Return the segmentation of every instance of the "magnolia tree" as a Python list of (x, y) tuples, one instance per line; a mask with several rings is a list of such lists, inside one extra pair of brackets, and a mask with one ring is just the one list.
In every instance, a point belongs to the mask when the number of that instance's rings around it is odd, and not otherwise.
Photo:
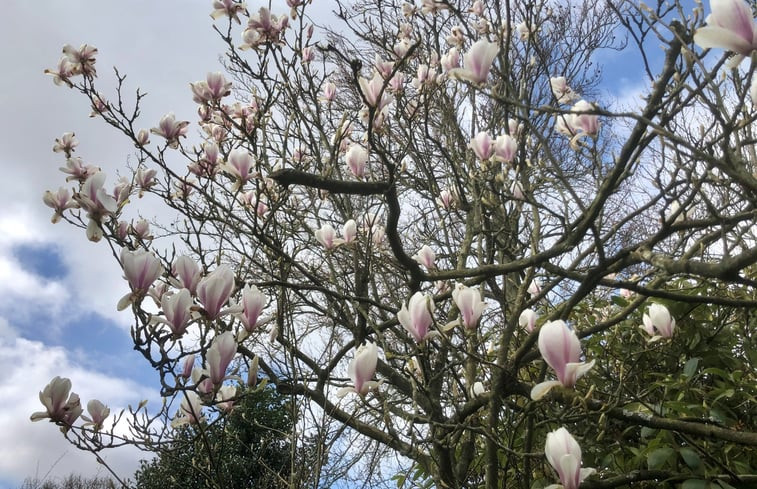
[[(755, 321), (757, 274), (757, 157), (755, 149), (757, 27), (745, 0), (714, 0), (707, 6), (671, 2), (470, 1), (423, 0), (421, 5), (396, 1), (336, 3), (333, 22), (316, 27), (309, 13), (324, 6), (296, 0), (260, 8), (228, 0), (213, 2), (214, 28), (226, 46), (226, 72), (189, 84), (199, 117), (186, 122), (169, 113), (158, 122), (139, 118), (143, 92), (129, 97), (120, 74), (116, 94), (98, 92), (94, 46), (66, 47), (52, 80), (88, 98), (94, 114), (135, 143), (133, 163), (116, 180), (76, 155), (78, 141), (68, 132), (53, 146), (65, 159), (66, 185), (44, 196), (55, 217), (84, 230), (88, 239), (110, 247), (130, 290), (117, 306), (134, 312), (133, 345), (159, 374), (164, 406), (141, 405), (113, 417), (101, 401), (90, 401), (86, 418), (68, 380), (56, 377), (39, 396), (47, 409), (32, 418), (53, 420), (76, 446), (95, 452), (125, 443), (151, 450), (171, 441), (176, 425), (213, 423), (238, 401), (234, 383), (265, 381), (298, 400), (298, 422), (290, 438), (318, 436), (325, 452), (315, 466), (344, 462), (341, 477), (412, 487), (731, 487), (757, 482), (757, 433)], [(624, 70), (624, 66), (600, 64), (611, 50), (636, 64), (647, 88), (626, 104), (602, 95), (602, 69)], [(163, 209), (152, 221), (130, 218), (154, 210), (157, 201)], [(307, 485), (328, 485), (332, 480), (317, 472)]]

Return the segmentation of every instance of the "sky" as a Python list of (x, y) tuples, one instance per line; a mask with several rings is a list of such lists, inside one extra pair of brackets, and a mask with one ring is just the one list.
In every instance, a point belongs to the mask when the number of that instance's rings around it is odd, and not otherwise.
[[(69, 377), (84, 403), (96, 397), (111, 407), (112, 413), (146, 398), (152, 403), (160, 402), (154, 376), (140, 356), (129, 347), (130, 313), (117, 313), (115, 305), (128, 288), (106, 246), (88, 243), (83, 232), (64, 223), (51, 224), (52, 211), (42, 204), (42, 192), (64, 186), (64, 175), (57, 170), (64, 162), (60, 154), (52, 153), (53, 142), (65, 132), (75, 132), (79, 143), (76, 153), (88, 163), (98, 165), (109, 175), (107, 186), (112, 186), (116, 169), (124, 165), (134, 147), (101, 121), (87, 117), (91, 110), (83, 97), (66, 87), (56, 86), (42, 70), (56, 67), (64, 43), (76, 46), (86, 43), (97, 47), (98, 82), (106, 96), (114, 87), (113, 65), (127, 76), (127, 87), (149, 93), (141, 108), (146, 128), (153, 127), (166, 112), (174, 112), (178, 120), (195, 120), (195, 109), (188, 82), (204, 79), (207, 72), (221, 70), (218, 58), (224, 47), (212, 29), (211, 0), (65, 0), (7, 0), (0, 20), (0, 39), (4, 46), (3, 74), (0, 78), (0, 106), (5, 117), (0, 120), (0, 169), (0, 304), (0, 367), (5, 373), (0, 379), (0, 489), (19, 487), (25, 477), (56, 478), (75, 472), (86, 476), (106, 474), (90, 454), (79, 452), (65, 440), (57, 428), (46, 422), (30, 423), (31, 412), (42, 410), (37, 394), (55, 375)], [(131, 475), (144, 455), (129, 449), (103, 454), (107, 462), (121, 475)], [(615, 73), (617, 95), (633, 97), (643, 84), (621, 73)], [(257, 10), (259, 2), (248, 1), (249, 10)]]

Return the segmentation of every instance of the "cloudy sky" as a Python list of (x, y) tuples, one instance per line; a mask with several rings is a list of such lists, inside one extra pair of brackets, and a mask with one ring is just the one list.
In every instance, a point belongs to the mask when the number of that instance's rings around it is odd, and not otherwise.
[[(149, 92), (142, 109), (146, 127), (154, 126), (163, 114), (173, 110), (179, 118), (192, 119), (195, 109), (187, 82), (204, 79), (206, 72), (219, 70), (218, 54), (224, 50), (211, 28), (211, 1), (167, 0), (30, 1), (13, 0), (3, 3), (4, 10), (0, 20), (0, 39), (5, 47), (3, 75), (0, 79), (0, 103), (4, 116), (0, 122), (0, 167), (4, 173), (0, 185), (0, 367), (5, 373), (0, 379), (0, 488), (17, 488), (26, 476), (55, 477), (75, 472), (91, 475), (103, 472), (91, 455), (74, 450), (55, 427), (46, 422), (30, 423), (29, 414), (42, 409), (37, 393), (56, 375), (69, 377), (84, 402), (95, 397), (109, 404), (114, 411), (145, 398), (159, 400), (151, 382), (153, 375), (129, 345), (129, 315), (115, 312), (115, 303), (128, 290), (106, 248), (88, 242), (83, 233), (64, 223), (50, 224), (51, 211), (41, 201), (42, 192), (64, 185), (64, 175), (56, 169), (64, 164), (62, 156), (51, 151), (54, 139), (71, 130), (81, 142), (76, 152), (88, 163), (100, 166), (110, 175), (125, 162), (132, 148), (100, 121), (88, 118), (89, 108), (82, 97), (65, 87), (55, 86), (42, 70), (56, 67), (63, 44), (90, 44), (98, 47), (97, 70), (104, 92), (109, 93), (114, 85), (113, 65), (128, 76), (127, 86)], [(128, 450), (104, 455), (121, 474), (132, 474), (141, 454)]]
[[(0, 488), (17, 488), (26, 476), (59, 477), (74, 472), (86, 475), (104, 474), (91, 455), (78, 452), (67, 443), (55, 427), (46, 422), (30, 423), (30, 414), (41, 409), (37, 393), (56, 375), (69, 377), (83, 401), (98, 397), (115, 411), (146, 398), (159, 403), (153, 376), (139, 355), (131, 350), (128, 334), (130, 315), (116, 313), (115, 304), (128, 289), (106, 247), (87, 242), (83, 232), (64, 223), (50, 224), (51, 211), (41, 203), (42, 192), (64, 185), (64, 175), (57, 170), (65, 161), (51, 150), (54, 140), (67, 131), (75, 132), (79, 142), (77, 154), (108, 173), (108, 187), (114, 180), (115, 170), (125, 164), (133, 147), (97, 119), (87, 118), (90, 110), (84, 99), (68, 88), (56, 86), (42, 70), (56, 67), (63, 44), (89, 44), (98, 48), (97, 65), (99, 83), (107, 97), (114, 87), (113, 65), (128, 76), (127, 87), (149, 93), (141, 108), (146, 128), (153, 127), (164, 113), (175, 111), (178, 120), (194, 120), (195, 113), (188, 82), (203, 79), (208, 71), (220, 70), (218, 58), (224, 47), (211, 29), (210, 0), (40, 0), (8, 0), (0, 20), (0, 39), (5, 47), (0, 96), (4, 117), (0, 121), (0, 167), (4, 172), (0, 184), (0, 366), (6, 374), (0, 377)], [(103, 455), (121, 475), (130, 475), (137, 466), (140, 453), (124, 450)], [(632, 97), (640, 90), (640, 82), (615, 72), (617, 95)], [(248, 1), (250, 8), (257, 11), (258, 2)]]

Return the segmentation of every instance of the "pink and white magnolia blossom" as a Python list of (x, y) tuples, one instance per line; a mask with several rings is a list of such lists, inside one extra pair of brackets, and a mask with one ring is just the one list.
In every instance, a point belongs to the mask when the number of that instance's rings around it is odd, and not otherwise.
[(345, 245), (354, 242), (357, 237), (357, 227), (356, 223), (354, 219), (350, 219), (343, 225), (342, 230), (342, 239)]
[(70, 157), (75, 148), (78, 144), (78, 141), (75, 137), (74, 132), (65, 132), (60, 139), (55, 138), (55, 143), (52, 150), (57, 153), (62, 152), (67, 156), (65, 157)]
[(139, 292), (146, 293), (153, 283), (159, 277), (164, 273), (164, 269), (159, 260), (153, 253), (141, 248), (137, 250), (133, 251), (123, 248), (120, 255), (122, 268), (123, 268), (125, 277), (134, 292)]
[(412, 335), (416, 342), (420, 343), (427, 339), (436, 335), (437, 333), (430, 330), (433, 320), (432, 314), (435, 309), (435, 305), (433, 299), (430, 295), (425, 295), (420, 292), (416, 292), (409, 300), (407, 304), (403, 303), (400, 310), (397, 314), (398, 320), (403, 327), (407, 331)]
[(104, 422), (110, 414), (110, 408), (97, 399), (88, 401), (87, 406), (87, 411), (90, 416), (81, 415), (82, 419), (86, 421), (83, 426), (92, 426), (92, 430), (99, 431), (102, 427)]
[(202, 277), (201, 271), (196, 261), (186, 255), (182, 255), (175, 259), (172, 268), (172, 275), (176, 278), (172, 281), (177, 288), (184, 288), (188, 289), (191, 295), (195, 295), (198, 283), (199, 283)]
[(394, 44), (392, 48), (393, 53), (400, 59), (405, 57), (412, 45), (411, 41), (407, 38), (403, 38)]
[(216, 72), (212, 73), (208, 73), (205, 80), (192, 83), (190, 85), (193, 95), (193, 101), (199, 104), (208, 104), (212, 102), (218, 103), (224, 97), (230, 94), (232, 83), (227, 81), (221, 72)]
[(104, 186), (106, 176), (104, 172), (98, 171), (86, 179), (80, 190), (74, 197), (81, 208), (87, 212), (90, 219), (90, 227), (94, 221), (98, 228), (97, 239), (93, 239), (88, 226), (88, 236), (90, 240), (97, 241), (102, 237), (102, 232), (99, 228), (99, 224), (105, 216), (112, 215), (117, 211), (118, 207), (116, 199), (105, 191)]
[(233, 333), (228, 331), (214, 338), (206, 354), (206, 364), (207, 368), (206, 372), (213, 385), (218, 386), (222, 383), (226, 376), (226, 371), (231, 361), (234, 357), (237, 351), (237, 343)]
[(451, 191), (447, 189), (444, 189), (440, 191), (439, 197), (437, 197), (436, 201), (438, 205), (446, 210), (448, 210), (454, 206), (455, 202), (455, 194)]
[(418, 251), (419, 252), (411, 257), (418, 263), (424, 266), (429, 270), (435, 268), (435, 254), (433, 250), (427, 245), (425, 245)]
[(362, 93), (368, 106), (375, 107), (379, 111), (389, 104), (392, 100), (392, 98), (388, 91), (384, 89), (386, 81), (379, 73), (375, 73), (373, 77), (370, 80), (360, 77), (358, 81)]
[(696, 30), (693, 38), (695, 43), (703, 48), (722, 48), (733, 52), (738, 55), (730, 64), (734, 66), (742, 61), (744, 57), (749, 56), (751, 52), (757, 49), (757, 24), (754, 19), (750, 5), (745, 0), (710, 0), (711, 12), (705, 20), (707, 25)]
[(345, 161), (352, 174), (359, 179), (363, 179), (365, 175), (369, 155), (367, 150), (361, 146), (356, 144), (352, 144), (345, 155)]
[(336, 230), (329, 224), (324, 224), (322, 227), (314, 232), (315, 237), (318, 242), (323, 245), (326, 250), (330, 250), (341, 244), (342, 244), (342, 240), (336, 237)]
[(253, 332), (256, 328), (261, 314), (267, 303), (267, 296), (263, 293), (254, 285), (246, 285), (243, 290), (241, 302), (242, 312), (236, 315), (241, 321), (247, 332)]
[(526, 309), (522, 311), (519, 317), (519, 326), (523, 327), (528, 333), (532, 333), (534, 331), (538, 317), (538, 314), (534, 310), (530, 309)]
[(140, 167), (135, 174), (135, 178), (134, 179), (135, 183), (139, 188), (139, 198), (143, 197), (145, 191), (147, 191), (157, 184), (156, 176), (158, 171), (154, 169), (148, 169)]
[(229, 266), (224, 264), (219, 266), (212, 272), (205, 277), (198, 283), (196, 291), (198, 300), (202, 305), (208, 318), (212, 320), (218, 318), (221, 314), (221, 309), (227, 302), (233, 291), (235, 284), (235, 280), (234, 273)]
[(643, 315), (643, 325), (639, 326), (651, 337), (649, 341), (655, 341), (664, 338), (668, 339), (672, 337), (675, 331), (676, 320), (671, 315), (668, 309), (664, 305), (653, 303), (648, 307), (648, 313)]
[(460, 59), (459, 51), (457, 47), (452, 47), (446, 54), (441, 57), (441, 62), (442, 70), (446, 73), (453, 69), (460, 67)]
[(532, 31), (524, 20), (515, 26), (515, 31), (521, 41), (525, 41), (529, 39), (532, 35)]
[(567, 124), (569, 128), (575, 136), (574, 141), (578, 137), (586, 135), (594, 137), (598, 134), (599, 128), (599, 116), (594, 114), (581, 113), (595, 111), (596, 107), (592, 104), (584, 100), (580, 100), (570, 109), (570, 113), (567, 117)]
[(150, 233), (150, 226), (148, 221), (144, 219), (138, 219), (137, 221), (133, 221), (130, 225), (130, 229), (132, 234), (137, 238), (144, 241), (153, 239), (153, 237)]
[(586, 362), (580, 362), (582, 352), (579, 340), (574, 331), (561, 320), (546, 322), (539, 331), (538, 347), (544, 361), (555, 371), (558, 381), (548, 381), (538, 384), (532, 388), (531, 395), (532, 400), (538, 400), (545, 396), (553, 387), (560, 385), (570, 388), (574, 386), (577, 380), (588, 372), (593, 366), (596, 361)]
[(337, 393), (337, 397), (342, 397), (351, 392), (364, 396), (370, 391), (378, 387), (379, 383), (371, 380), (375, 373), (378, 359), (377, 348), (375, 344), (367, 341), (365, 344), (358, 347), (355, 355), (348, 365), (348, 375), (353, 382), (353, 386), (340, 389)]
[(753, 76), (752, 82), (751, 82), (749, 94), (752, 102), (753, 107), (757, 107), (757, 76)]
[(100, 169), (93, 165), (88, 165), (79, 157), (71, 157), (66, 159), (66, 166), (58, 168), (60, 171), (69, 175), (66, 179), (67, 182), (74, 180), (81, 182), (85, 182), (90, 177), (100, 171)]
[(497, 43), (487, 41), (486, 39), (481, 39), (472, 45), (466, 54), (463, 55), (463, 62), (464, 68), (456, 68), (449, 71), (448, 75), (453, 78), (465, 80), (477, 85), (483, 84), (486, 82), (494, 60), (499, 52), (499, 47)]
[(175, 149), (179, 147), (179, 138), (185, 136), (188, 129), (189, 121), (176, 121), (175, 115), (173, 113), (169, 113), (162, 117), (157, 127), (151, 128), (150, 132), (166, 139), (169, 147)]
[(227, 413), (233, 409), (234, 403), (234, 399), (236, 396), (236, 387), (229, 385), (222, 385), (219, 389), (216, 395), (216, 406), (223, 411)]
[(567, 104), (578, 98), (578, 95), (568, 86), (566, 78), (562, 76), (558, 77), (550, 77), (550, 86), (553, 93), (559, 104)]
[(96, 71), (94, 66), (96, 62), (95, 56), (98, 52), (97, 48), (86, 44), (81, 45), (78, 49), (66, 43), (63, 48), (63, 56), (67, 58), (71, 71), (73, 75), (83, 75), (89, 78), (96, 76)]
[(321, 100), (326, 101), (324, 102), (330, 103), (334, 101), (336, 97), (336, 84), (330, 81), (328, 81), (323, 84)]
[(254, 163), (252, 155), (248, 151), (238, 148), (231, 151), (228, 158), (228, 161), (220, 166), (221, 169), (236, 179), (232, 189), (233, 193), (238, 190), (252, 177), (255, 176), (253, 171)]
[(489, 134), (485, 131), (481, 131), (469, 142), (468, 147), (474, 151), (479, 160), (485, 161), (492, 157), (495, 149), (494, 142)]
[(213, 0), (213, 12), (209, 15), (215, 20), (222, 16), (225, 16), (237, 22), (237, 24), (241, 24), (239, 14), (245, 12), (246, 6), (246, 2), (238, 2), (234, 0)]
[(138, 145), (144, 146), (148, 144), (150, 142), (148, 130), (143, 128), (138, 131), (135, 138)]
[(79, 204), (74, 200), (68, 189), (61, 187), (56, 192), (46, 191), (43, 196), (43, 203), (54, 210), (54, 213), (51, 219), (52, 224), (59, 222), (65, 210), (73, 208), (78, 208)]
[(36, 412), (31, 415), (30, 419), (34, 422), (49, 418), (51, 422), (60, 423), (64, 425), (63, 430), (67, 430), (73, 424), (83, 411), (80, 405), (80, 400), (78, 395), (74, 393), (69, 393), (71, 389), (71, 383), (70, 379), (56, 376), (45, 387), (39, 394), (39, 398), (46, 411)]
[(517, 152), (518, 149), (517, 140), (508, 134), (504, 134), (499, 136), (498, 136), (494, 142), (493, 156), (495, 160), (507, 163), (512, 162)]
[(461, 322), (465, 328), (470, 329), (475, 328), (483, 312), (489, 306), (481, 298), (480, 290), (468, 287), (458, 283), (452, 293), (453, 300), (459, 310)]
[(514, 200), (525, 201), (525, 195), (523, 187), (519, 180), (513, 180), (510, 186), (509, 190), (511, 195)]
[(513, 137), (517, 137), (521, 133), (523, 128), (523, 124), (516, 119), (510, 118), (508, 121), (508, 133)]
[(188, 325), (192, 318), (192, 311), (193, 301), (190, 293), (188, 289), (182, 288), (179, 292), (171, 294), (163, 294), (161, 301), (161, 306), (163, 310), (165, 318), (163, 322), (168, 325), (175, 339), (180, 338), (184, 333)]
[(172, 427), (176, 428), (186, 424), (193, 424), (201, 422), (203, 420), (202, 413), (202, 402), (198, 394), (193, 391), (184, 391), (184, 397), (181, 402), (179, 410), (176, 417), (172, 420), (171, 425)]
[(561, 482), (561, 485), (550, 485), (548, 488), (578, 489), (582, 481), (597, 471), (592, 468), (581, 469), (582, 456), (581, 449), (579, 445), (570, 433), (563, 427), (560, 428), (547, 434), (545, 446), (545, 454), (549, 463), (556, 471)]
[(541, 289), (541, 282), (538, 278), (534, 278), (529, 285), (527, 291), (531, 297), (532, 299), (541, 294), (542, 290)]
[(196, 355), (195, 354), (191, 354), (184, 358), (182, 365), (182, 370), (180, 376), (186, 379), (190, 378), (194, 368)]

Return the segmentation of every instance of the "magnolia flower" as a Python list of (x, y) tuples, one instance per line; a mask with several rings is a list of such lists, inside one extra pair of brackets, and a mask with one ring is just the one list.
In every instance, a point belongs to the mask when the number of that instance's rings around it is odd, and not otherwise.
[(235, 191), (242, 187), (249, 179), (252, 175), (251, 173), (253, 169), (254, 163), (252, 156), (246, 150), (240, 149), (234, 149), (229, 155), (228, 161), (219, 167), (236, 179), (231, 191)]
[(457, 284), (452, 293), (452, 298), (459, 310), (462, 323), (466, 328), (471, 329), (475, 328), (479, 320), (482, 313), (488, 306), (481, 298), (479, 290), (467, 287), (462, 284)]
[(557, 100), (558, 104), (567, 104), (578, 98), (578, 95), (568, 86), (566, 78), (561, 76), (562, 77), (550, 77), (550, 86), (553, 93)]
[(134, 178), (136, 185), (140, 188), (139, 195), (140, 198), (143, 197), (145, 191), (147, 191), (155, 185), (157, 184), (156, 175), (158, 170), (152, 169), (148, 169), (140, 167), (135, 174), (135, 178)]
[(395, 55), (399, 58), (404, 58), (407, 53), (412, 45), (411, 41), (408, 39), (402, 39), (393, 45), (392, 50)]
[(200, 269), (196, 262), (188, 256), (182, 255), (175, 260), (172, 266), (172, 274), (177, 278), (173, 280), (178, 288), (184, 288), (188, 289), (191, 295), (195, 295), (197, 286), (202, 277)]
[(364, 178), (366, 171), (367, 164), (369, 156), (368, 151), (360, 145), (352, 144), (345, 155), (345, 161), (352, 174), (357, 178), (360, 179)]
[(324, 82), (321, 99), (322, 100), (329, 103), (334, 101), (336, 97), (336, 85), (330, 81)]
[(534, 310), (530, 309), (526, 309), (519, 315), (519, 326), (525, 328), (528, 333), (532, 333), (535, 329), (536, 321), (538, 318), (538, 314)]
[(314, 232), (315, 237), (318, 242), (323, 245), (326, 250), (330, 250), (343, 243), (342, 239), (336, 238), (336, 232), (334, 228), (329, 224), (324, 224), (322, 227)]
[(205, 81), (200, 81), (189, 84), (193, 93), (193, 101), (199, 104), (206, 104), (210, 102), (218, 102), (224, 97), (230, 94), (232, 83), (227, 81), (221, 72), (216, 72), (212, 73), (208, 73)]
[(365, 344), (358, 347), (354, 357), (350, 362), (348, 366), (348, 375), (352, 381), (354, 387), (347, 387), (340, 389), (337, 393), (337, 397), (344, 397), (347, 393), (354, 392), (362, 396), (366, 395), (369, 391), (378, 387), (379, 383), (375, 381), (370, 380), (375, 374), (377, 363), (377, 346), (369, 341)]
[(55, 376), (39, 394), (39, 398), (46, 410), (41, 412), (36, 412), (31, 415), (30, 419), (34, 422), (47, 418), (52, 422), (64, 424), (64, 431), (73, 424), (82, 412), (78, 395), (74, 393), (69, 394), (71, 387), (71, 379)]
[(752, 15), (752, 9), (748, 3), (743, 0), (710, 0), (711, 12), (705, 20), (707, 25), (696, 30), (694, 37), (694, 42), (703, 48), (722, 48), (733, 52), (738, 55), (732, 63), (737, 64), (757, 48), (757, 25)]
[(64, 152), (67, 157), (70, 157), (75, 148), (78, 144), (78, 141), (75, 137), (74, 133), (70, 132), (65, 132), (60, 139), (55, 138), (55, 143), (53, 147), (53, 152)]
[(242, 312), (238, 316), (246, 329), (249, 333), (255, 330), (259, 317), (266, 305), (267, 301), (266, 295), (255, 286), (246, 285), (243, 290), (241, 303), (242, 307)]
[(228, 413), (233, 409), (234, 403), (234, 399), (236, 395), (236, 387), (228, 385), (221, 386), (216, 395), (216, 406), (223, 411)]
[(73, 199), (68, 189), (61, 186), (55, 194), (50, 191), (46, 191), (43, 196), (43, 203), (54, 210), (54, 213), (51, 219), (52, 224), (60, 221), (64, 211), (71, 208), (78, 208), (79, 204)]
[(226, 16), (240, 24), (239, 14), (244, 12), (246, 8), (245, 2), (238, 2), (234, 0), (213, 0), (213, 11), (210, 15), (214, 20), (222, 16)]
[(495, 160), (507, 163), (511, 162), (515, 156), (518, 148), (517, 141), (513, 137), (508, 134), (505, 134), (498, 136), (494, 143), (493, 155)]
[(463, 57), (464, 68), (454, 68), (448, 72), (449, 76), (454, 78), (466, 80), (474, 84), (480, 85), (486, 82), (490, 70), (494, 60), (499, 51), (499, 47), (497, 43), (489, 42), (483, 38), (471, 46), (469, 50)]
[(539, 351), (546, 362), (556, 373), (558, 380), (542, 382), (533, 387), (531, 394), (532, 400), (539, 400), (555, 386), (573, 387), (578, 379), (587, 373), (593, 366), (596, 361), (587, 362), (579, 362), (582, 354), (580, 343), (574, 331), (569, 328), (562, 320), (546, 322), (541, 328), (539, 333), (538, 344)]
[[(578, 489), (582, 481), (595, 472), (595, 469), (589, 468), (581, 469), (581, 462), (582, 456), (580, 446), (568, 431), (563, 427), (547, 434), (545, 446), (545, 454), (549, 463), (557, 472), (561, 482), (563, 489)], [(551, 488), (561, 487), (559, 485), (552, 485)]]
[(177, 415), (171, 423), (172, 427), (176, 428), (185, 424), (191, 424), (198, 423), (203, 419), (201, 414), (202, 408), (202, 403), (198, 394), (193, 391), (184, 391), (184, 398), (183, 398)]
[(494, 142), (487, 132), (481, 131), (470, 141), (468, 147), (472, 149), (481, 162), (487, 160), (494, 154), (495, 147), (494, 146)]
[(226, 376), (226, 371), (237, 350), (237, 343), (233, 333), (228, 331), (214, 338), (206, 354), (206, 358), (207, 368), (206, 372), (210, 381), (213, 385), (218, 386), (222, 383)]
[(131, 251), (126, 248), (123, 248), (120, 256), (124, 274), (134, 292), (146, 292), (155, 280), (163, 274), (164, 270), (158, 258), (150, 252), (141, 248), (135, 251)]
[(348, 244), (354, 242), (357, 236), (357, 227), (356, 223), (354, 219), (350, 219), (343, 225), (342, 230), (342, 239), (344, 244)]
[(361, 76), (358, 81), (361, 91), (368, 105), (375, 108), (379, 111), (391, 102), (392, 98), (384, 89), (385, 81), (379, 73), (375, 73), (371, 80), (367, 80)]
[(433, 319), (432, 315), (435, 308), (434, 301), (430, 295), (425, 295), (420, 292), (416, 292), (410, 299), (407, 304), (403, 303), (401, 308), (397, 315), (398, 321), (412, 336), (419, 344), (428, 338), (432, 337), (437, 333), (430, 330)]
[(470, 388), (470, 393), (471, 397), (478, 397), (486, 393), (486, 389), (484, 385), (481, 381), (477, 381), (473, 383), (473, 384)]
[(226, 265), (221, 265), (200, 281), (197, 286), (197, 296), (199, 301), (202, 305), (208, 318), (212, 320), (216, 319), (221, 313), (221, 309), (227, 302), (234, 288), (235, 282), (234, 272)]
[(181, 373), (179, 375), (186, 379), (190, 378), (194, 368), (195, 360), (195, 354), (189, 354), (184, 360)]
[(592, 104), (584, 100), (579, 100), (571, 109), (571, 113), (568, 120), (568, 124), (575, 134), (585, 134), (591, 136), (596, 136), (599, 129), (598, 115), (581, 113), (579, 112), (593, 111), (597, 108)]
[(168, 325), (172, 332), (174, 338), (180, 338), (184, 333), (191, 319), (191, 309), (193, 302), (189, 290), (183, 287), (178, 293), (172, 294), (164, 294), (161, 300), (161, 304), (165, 317), (164, 323)]
[(529, 285), (527, 291), (530, 295), (532, 299), (541, 294), (541, 284), (539, 279), (538, 278), (534, 278)]
[(511, 194), (513, 199), (516, 200), (525, 201), (525, 195), (522, 184), (517, 180), (513, 180), (510, 186), (509, 190)]
[(459, 52), (457, 47), (452, 47), (446, 54), (442, 56), (441, 61), (441, 65), (444, 72), (446, 73), (456, 68), (460, 68), (459, 61)]
[(95, 399), (96, 400), (90, 400), (87, 404), (87, 410), (90, 416), (80, 416), (87, 422), (82, 426), (92, 426), (92, 430), (99, 431), (102, 427), (103, 423), (108, 417), (110, 413), (110, 408), (105, 405), (100, 401)]
[(99, 168), (93, 165), (86, 165), (80, 157), (70, 157), (66, 159), (66, 167), (59, 167), (60, 171), (69, 175), (66, 179), (67, 182), (74, 180), (81, 182), (85, 181), (90, 177), (100, 171)]
[(672, 317), (669, 311), (664, 305), (653, 303), (648, 307), (648, 314), (643, 314), (643, 325), (641, 327), (645, 332), (651, 336), (650, 341), (655, 341), (664, 338), (672, 338), (675, 331), (675, 318)]
[(425, 266), (428, 270), (435, 268), (435, 253), (428, 245), (424, 245), (418, 252), (417, 254), (412, 256), (413, 259), (420, 264)]
[(454, 193), (447, 189), (444, 189), (440, 191), (439, 197), (436, 200), (437, 204), (441, 207), (446, 210), (450, 209), (455, 203), (455, 197)]
[(169, 113), (161, 118), (158, 127), (151, 128), (150, 132), (166, 139), (169, 146), (174, 149), (178, 148), (179, 144), (179, 138), (186, 135), (189, 123), (188, 121), (181, 121), (177, 122), (173, 113)]
[(530, 38), (532, 34), (531, 30), (524, 20), (515, 26), (515, 32), (517, 33), (520, 40), (525, 41)]

